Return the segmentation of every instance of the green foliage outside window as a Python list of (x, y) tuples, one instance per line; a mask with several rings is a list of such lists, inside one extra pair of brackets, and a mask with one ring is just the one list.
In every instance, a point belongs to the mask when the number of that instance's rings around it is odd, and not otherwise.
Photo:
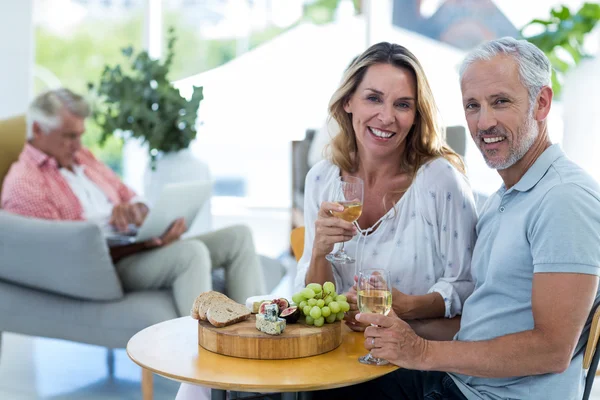
[[(304, 6), (304, 19), (305, 19), (316, 24), (325, 24), (333, 21), (337, 7), (342, 0), (317, 0)], [(361, 9), (361, 0), (353, 0), (355, 10), (360, 13)]]
[(575, 14), (565, 5), (552, 9), (548, 19), (535, 19), (531, 21), (521, 30), (522, 34), (525, 29), (531, 26), (543, 26), (543, 31), (538, 34), (524, 37), (543, 51), (547, 55), (553, 66), (552, 84), (556, 97), (560, 95), (562, 84), (564, 80), (564, 76), (573, 66), (578, 64), (588, 56), (583, 49), (584, 39), (594, 28), (600, 19), (600, 3), (585, 3)]
[[(60, 80), (61, 84), (80, 94), (85, 94), (88, 81), (99, 76), (105, 63), (118, 61), (120, 54), (115, 49), (131, 44), (137, 45), (141, 44), (142, 32), (142, 13), (134, 13), (130, 18), (109, 24), (101, 21), (89, 21), (76, 27), (67, 34), (60, 34), (40, 26), (36, 27), (35, 36), (36, 51), (35, 60), (37, 65), (49, 71)], [(122, 142), (117, 138), (112, 138), (100, 146), (101, 131), (91, 118), (86, 123), (86, 133), (82, 139), (84, 145), (88, 148), (99, 158), (119, 174), (122, 172)], [(37, 94), (48, 89), (41, 80), (36, 80), (34, 89)]]

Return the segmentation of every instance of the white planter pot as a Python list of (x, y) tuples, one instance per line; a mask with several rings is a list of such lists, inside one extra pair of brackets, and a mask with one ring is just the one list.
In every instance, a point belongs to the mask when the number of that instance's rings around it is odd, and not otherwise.
[[(203, 162), (193, 155), (190, 149), (185, 149), (177, 152), (167, 153), (163, 155), (156, 160), (155, 169), (152, 171), (149, 160), (144, 175), (144, 198), (149, 202), (150, 206), (157, 201), (164, 185), (171, 183), (187, 182), (192, 181), (211, 181), (210, 172), (208, 166)], [(200, 211), (196, 219), (190, 228), (186, 236), (203, 233), (212, 229), (210, 200)]]

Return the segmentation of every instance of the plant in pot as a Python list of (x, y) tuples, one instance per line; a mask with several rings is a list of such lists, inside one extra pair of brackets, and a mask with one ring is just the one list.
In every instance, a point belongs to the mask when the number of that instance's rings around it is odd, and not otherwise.
[(189, 146), (196, 136), (196, 122), (198, 109), (203, 97), (203, 87), (194, 87), (192, 96), (189, 100), (181, 96), (178, 89), (174, 87), (167, 77), (173, 60), (176, 37), (172, 27), (168, 34), (167, 52), (164, 61), (152, 59), (145, 50), (135, 54), (132, 47), (122, 48), (122, 53), (126, 60), (125, 64), (112, 66), (106, 65), (98, 82), (88, 84), (94, 103), (93, 118), (102, 130), (102, 142), (112, 135), (118, 135), (125, 141), (135, 139), (148, 149), (149, 160), (145, 178), (145, 196), (152, 204), (165, 183), (177, 181), (208, 179), (208, 167), (190, 153)]

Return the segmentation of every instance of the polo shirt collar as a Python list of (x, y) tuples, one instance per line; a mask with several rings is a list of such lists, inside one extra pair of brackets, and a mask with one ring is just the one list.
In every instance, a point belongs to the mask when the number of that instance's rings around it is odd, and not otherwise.
[(556, 160), (565, 155), (559, 144), (553, 144), (542, 153), (534, 163), (527, 171), (519, 181), (515, 184), (514, 189), (523, 192), (527, 191), (534, 187), (542, 178), (546, 173), (550, 167)]

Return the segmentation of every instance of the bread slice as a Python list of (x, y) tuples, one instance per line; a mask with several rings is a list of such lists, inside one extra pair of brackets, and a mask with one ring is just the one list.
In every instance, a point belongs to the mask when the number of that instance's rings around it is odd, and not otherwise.
[(204, 298), (207, 294), (214, 292), (212, 291), (206, 291), (208, 292), (204, 292), (197, 296), (194, 302), (190, 311), (190, 314), (192, 318), (198, 320), (199, 318), (198, 311), (200, 303)]
[(233, 302), (234, 301), (228, 302), (219, 301), (214, 303), (208, 308), (207, 315), (208, 321), (214, 326), (220, 328), (246, 320), (250, 317), (251, 313), (244, 305)]
[(208, 310), (209, 306), (213, 304), (213, 302), (234, 302), (225, 295), (219, 292), (214, 291), (210, 291), (203, 296), (198, 303), (198, 319), (203, 321), (207, 321), (206, 313)]

